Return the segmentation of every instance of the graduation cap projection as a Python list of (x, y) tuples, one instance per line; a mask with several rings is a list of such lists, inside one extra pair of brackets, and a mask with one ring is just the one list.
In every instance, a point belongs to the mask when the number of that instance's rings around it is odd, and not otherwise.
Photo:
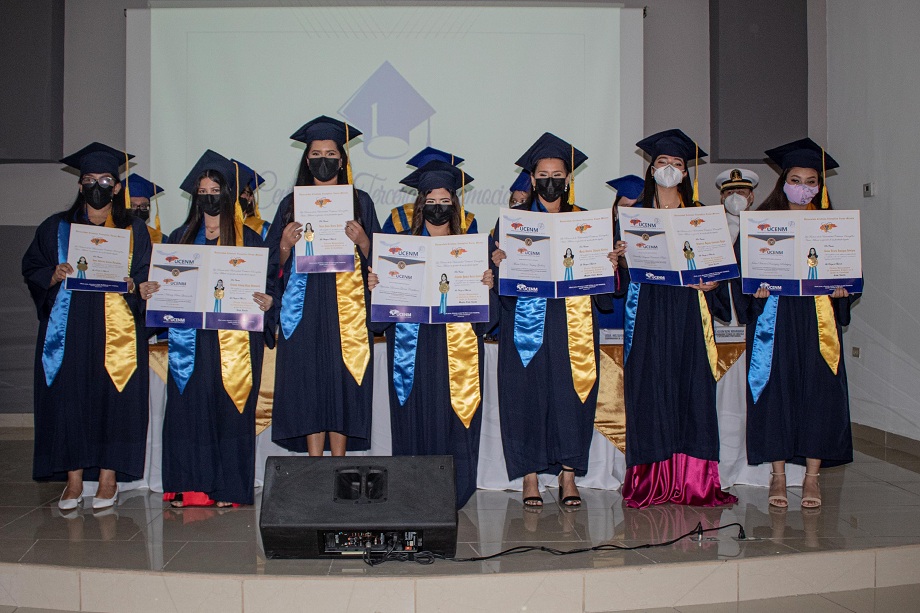
[[(125, 166), (125, 172), (129, 173), (129, 162), (134, 156), (128, 153), (98, 142), (93, 142), (74, 153), (61, 159), (60, 162), (77, 170), (81, 176), (86, 174), (107, 173), (116, 178), (120, 175), (119, 170), (122, 162)], [(124, 193), (125, 204), (126, 208), (130, 208), (130, 189), (126, 185)]]
[[(126, 199), (130, 207), (130, 197), (139, 197), (153, 200), (155, 196), (165, 191), (159, 186), (138, 174), (131, 174), (126, 179), (121, 181), (123, 188), (127, 190)], [(158, 201), (155, 205), (156, 208), (155, 225), (157, 230), (161, 230)]]
[(806, 137), (766, 151), (764, 153), (784, 171), (794, 167), (811, 168), (821, 173), (823, 186), (820, 206), (824, 209), (828, 208), (829, 202), (826, 181), (826, 171), (838, 168), (839, 164), (835, 159), (825, 152), (824, 148), (817, 144), (811, 138)]
[(464, 200), (465, 187), (472, 182), (474, 178), (450, 163), (439, 160), (433, 160), (414, 171), (408, 176), (401, 180), (401, 184), (417, 189), (421, 194), (434, 189), (443, 188), (455, 193), (459, 190), (461, 202), (460, 216), (462, 232), (466, 231), (466, 220)]
[(421, 168), (430, 162), (435, 160), (444, 162), (454, 166), (459, 166), (465, 159), (450, 153), (428, 146), (409, 159), (406, 164), (417, 168)]
[(698, 176), (699, 159), (709, 155), (700, 148), (696, 142), (679, 129), (669, 129), (649, 136), (636, 143), (638, 147), (650, 156), (652, 163), (659, 155), (666, 155), (681, 158), (688, 167), (693, 160), (695, 168), (693, 184), (693, 197), (694, 201), (699, 201)]
[(545, 131), (515, 163), (526, 171), (532, 173), (540, 160), (549, 158), (560, 159), (564, 161), (573, 177), (569, 187), (568, 204), (574, 204), (574, 171), (589, 158), (585, 154), (566, 141), (551, 133)]
[(520, 172), (517, 177), (511, 185), (509, 191), (512, 192), (519, 191), (526, 192), (530, 192), (532, 188), (531, 176), (530, 173), (525, 170)]
[(624, 197), (633, 200), (638, 198), (644, 188), (644, 179), (635, 175), (630, 174), (605, 182), (611, 187), (615, 189), (618, 197)]
[(381, 65), (359, 88), (338, 111), (349, 122), (361, 128), (366, 134), (364, 149), (372, 157), (389, 159), (403, 156), (411, 144), (410, 134), (418, 127), (427, 124), (428, 132), (426, 141), (430, 142), (430, 118), (437, 112), (421, 95), (387, 60)]

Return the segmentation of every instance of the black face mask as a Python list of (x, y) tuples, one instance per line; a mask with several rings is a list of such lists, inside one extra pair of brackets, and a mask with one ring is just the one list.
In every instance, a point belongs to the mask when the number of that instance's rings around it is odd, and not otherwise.
[(329, 181), (337, 175), (339, 168), (340, 158), (332, 158), (322, 157), (320, 158), (310, 158), (308, 162), (310, 170), (316, 180), (323, 182)]
[(104, 188), (97, 183), (89, 187), (85, 186), (82, 189), (84, 200), (94, 209), (99, 210), (111, 203), (113, 195), (114, 186)]
[(133, 209), (132, 212), (135, 217), (142, 220), (146, 222), (149, 219), (150, 215), (149, 209)]
[(558, 200), (563, 194), (565, 190), (565, 178), (539, 178), (535, 180), (536, 184), (535, 190), (543, 202), (552, 202)]
[(210, 216), (219, 216), (221, 211), (220, 195), (214, 194), (201, 194), (197, 196), (197, 204), (201, 212)]
[(425, 205), (423, 208), (423, 215), (425, 220), (435, 226), (440, 226), (449, 222), (453, 215), (453, 205), (440, 204), (438, 205)]

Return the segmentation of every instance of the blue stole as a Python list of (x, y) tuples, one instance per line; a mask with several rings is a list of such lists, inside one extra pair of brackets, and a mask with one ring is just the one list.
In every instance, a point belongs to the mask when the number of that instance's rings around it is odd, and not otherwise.
[(779, 297), (771, 294), (766, 300), (763, 311), (758, 318), (756, 325), (752, 346), (750, 363), (748, 371), (748, 381), (754, 403), (758, 401), (770, 377), (771, 372), (774, 343), (774, 336)]
[[(50, 387), (61, 367), (64, 356), (66, 335), (70, 304), (72, 292), (64, 288), (64, 282), (61, 282), (60, 287), (50, 314), (46, 331), (42, 354), (42, 363), (45, 373), (46, 386)], [(71, 224), (65, 220), (61, 220), (58, 227), (58, 264), (65, 263), (67, 259), (69, 246), (69, 237)]]
[[(195, 365), (195, 356), (197, 329), (168, 328), (168, 361), (169, 371), (179, 390), (180, 394), (184, 392), (186, 386), (194, 371)], [(195, 239), (194, 244), (201, 245), (206, 245), (205, 226), (202, 221), (201, 227)]]
[[(404, 405), (413, 387), (419, 331), (420, 323), (395, 323), (394, 331), (393, 383), (400, 405)], [(422, 230), (422, 236), (431, 236), (423, 223)]]
[[(283, 294), (280, 315), (281, 330), (285, 339), (289, 339), (298, 326), (303, 316), (303, 308), (308, 278), (308, 274), (295, 272), (295, 262), (291, 260), (291, 270), (288, 283)], [(294, 247), (289, 258), (294, 258)]]
[[(515, 306), (514, 342), (525, 369), (543, 344), (546, 308), (546, 298), (528, 298), (518, 297)], [(535, 196), (530, 211), (544, 213), (549, 212)]]
[(629, 285), (627, 295), (625, 302), (624, 327), (624, 340), (623, 344), (624, 358), (624, 365), (628, 358), (631, 348), (634, 333), (638, 302), (641, 284), (631, 282)]

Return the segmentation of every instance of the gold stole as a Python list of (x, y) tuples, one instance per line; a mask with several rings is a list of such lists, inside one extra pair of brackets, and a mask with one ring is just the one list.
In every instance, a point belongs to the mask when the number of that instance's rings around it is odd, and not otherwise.
[[(836, 327), (836, 321), (830, 296), (815, 296), (815, 303), (818, 331), (819, 350), (822, 356), (834, 374), (838, 373), (840, 357), (840, 347)], [(807, 205), (806, 210), (817, 210), (816, 206), (811, 202)], [(826, 199), (826, 188), (821, 196)], [(826, 209), (826, 204), (821, 206)]]
[[(245, 405), (251, 391), (253, 383), (250, 349), (250, 333), (242, 330), (217, 330), (220, 347), (221, 373), (224, 388), (240, 413), (244, 411)], [(236, 246), (243, 246), (243, 226), (240, 219), (235, 219)]]
[(586, 400), (597, 379), (597, 369), (594, 348), (593, 321), (591, 296), (565, 297), (568, 338), (568, 347), (574, 388), (583, 404)]
[(356, 246), (354, 256), (355, 263), (353, 272), (340, 272), (335, 274), (336, 292), (339, 320), (340, 341), (343, 362), (359, 386), (361, 386), (370, 358), (364, 291), (364, 281), (361, 269), (361, 263)]
[[(135, 319), (123, 295), (115, 292), (106, 292), (104, 296), (105, 316), (105, 340), (104, 365), (117, 391), (122, 392), (137, 368), (137, 351)], [(134, 237), (132, 228), (130, 232), (128, 271), (129, 277), (133, 260)], [(111, 212), (103, 225), (108, 228), (116, 228)]]
[(469, 428), (471, 422), (481, 401), (481, 396), (479, 372), (479, 361), (478, 340), (471, 324), (467, 323), (449, 323), (445, 325), (447, 345), (449, 377), (449, 385), (452, 408), (465, 427)]

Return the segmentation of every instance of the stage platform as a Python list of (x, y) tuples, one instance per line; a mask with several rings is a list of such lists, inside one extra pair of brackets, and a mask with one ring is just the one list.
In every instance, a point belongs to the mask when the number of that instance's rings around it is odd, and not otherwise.
[(796, 610), (796, 602), (815, 611), (911, 610), (920, 604), (920, 458), (857, 439), (856, 462), (845, 467), (822, 470), (823, 506), (819, 511), (800, 509), (800, 488), (790, 488), (789, 510), (768, 509), (766, 488), (739, 485), (731, 489), (741, 500), (731, 508), (710, 509), (669, 505), (645, 510), (625, 509), (618, 491), (582, 489), (583, 509), (563, 510), (550, 490), (542, 512), (524, 510), (519, 492), (479, 491), (459, 513), (458, 557), (487, 556), (517, 545), (540, 545), (563, 550), (607, 544), (637, 545), (668, 540), (692, 529), (699, 521), (706, 528), (740, 522), (748, 539), (740, 541), (735, 527), (706, 535), (701, 543), (685, 540), (672, 546), (634, 551), (592, 552), (562, 557), (536, 551), (483, 562), (388, 563), (372, 568), (357, 560), (265, 560), (258, 532), (259, 490), (255, 507), (228, 509), (171, 509), (147, 489), (125, 492), (115, 510), (94, 515), (89, 507), (64, 516), (55, 506), (63, 485), (31, 482), (32, 431), (26, 428), (0, 428), (0, 613), (24, 606), (67, 611), (218, 611), (222, 613), (269, 611), (614, 611), (647, 610), (713, 611)]

